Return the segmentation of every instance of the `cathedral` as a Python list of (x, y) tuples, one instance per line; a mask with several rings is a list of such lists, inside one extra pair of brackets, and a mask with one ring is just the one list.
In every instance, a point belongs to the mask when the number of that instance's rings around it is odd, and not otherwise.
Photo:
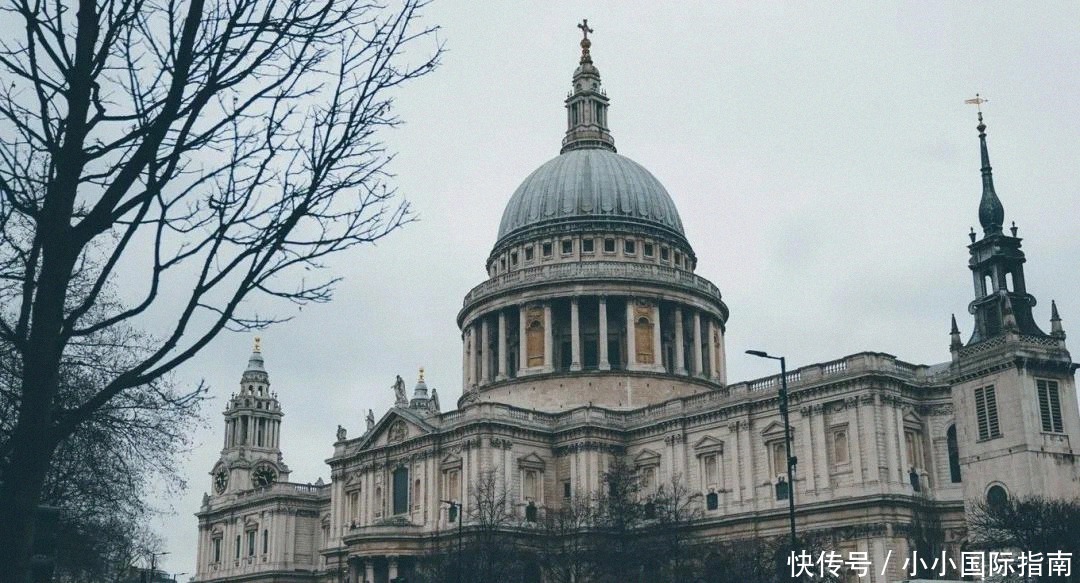
[[(730, 311), (716, 285), (696, 274), (697, 253), (686, 237), (674, 199), (647, 169), (618, 153), (608, 123), (609, 100), (592, 59), (587, 25), (566, 106), (567, 126), (559, 154), (527, 176), (506, 204), (494, 245), (485, 261), (487, 279), (466, 293), (457, 320), (462, 335), (462, 398), (446, 412), (420, 372), (411, 393), (400, 376), (394, 383), (395, 405), (377, 418), (369, 409), (363, 434), (351, 435), (339, 425), (327, 483), (292, 482), (279, 437), (287, 394), (274, 393), (258, 341), (225, 412), (224, 444), (198, 511), (197, 581), (385, 583), (407, 579), (434, 541), (470, 527), (470, 486), (485, 476), (496, 476), (518, 528), (527, 528), (541, 513), (585, 499), (603, 488), (603, 476), (617, 459), (635, 470), (644, 491), (680, 479), (701, 506), (690, 529), (699, 541), (733, 540), (786, 534), (790, 496), (795, 497), (799, 532), (828, 533), (838, 552), (863, 552), (877, 568), (894, 554), (890, 568), (859, 580), (882, 582), (904, 579), (897, 557), (908, 552), (910, 529), (917, 507), (932, 513), (947, 548), (956, 551), (966, 544), (965, 507), (973, 501), (1035, 495), (1072, 498), (1080, 495), (1080, 467), (1070, 441), (1080, 436), (1074, 369), (1055, 305), (1047, 333), (1032, 317), (1036, 299), (1025, 286), (1025, 257), (1015, 225), (1006, 232), (1003, 206), (995, 192), (982, 113), (978, 120), (982, 189), (977, 211), (982, 233), (970, 232), (973, 331), (965, 338), (953, 318), (949, 358), (932, 365), (908, 363), (888, 354), (866, 351), (755, 380), (728, 382), (724, 339)], [(780, 387), (787, 387), (791, 450), (788, 454)]]

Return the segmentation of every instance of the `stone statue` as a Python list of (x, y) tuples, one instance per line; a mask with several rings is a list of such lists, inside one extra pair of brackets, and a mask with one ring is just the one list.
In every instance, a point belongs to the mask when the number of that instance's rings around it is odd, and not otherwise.
[(435, 412), (440, 412), (440, 407), (437, 389), (433, 388), (431, 394), (431, 403), (432, 407)]
[(366, 417), (366, 431), (370, 431), (374, 428), (375, 422), (375, 418), (372, 410), (370, 408)]
[(204, 507), (209, 505), (210, 497), (208, 493), (204, 492), (202, 499), (202, 506)]
[(397, 375), (393, 387), (396, 399), (395, 401), (395, 405), (408, 405), (408, 399), (406, 393), (405, 384), (401, 376)]
[(347, 433), (346, 429), (341, 425), (339, 424), (337, 427), (336, 437), (338, 442), (345, 441)]

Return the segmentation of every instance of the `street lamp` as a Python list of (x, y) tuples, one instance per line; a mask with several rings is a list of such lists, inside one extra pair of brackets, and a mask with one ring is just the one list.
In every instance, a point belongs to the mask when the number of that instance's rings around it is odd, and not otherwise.
[(151, 566), (149, 580), (152, 583), (154, 582), (155, 578), (157, 557), (167, 555), (171, 553), (167, 551), (158, 552), (150, 551), (151, 561)]
[(449, 505), (448, 514), (448, 522), (457, 522), (458, 536), (456, 568), (455, 569), (457, 582), (461, 583), (462, 579), (461, 573), (462, 567), (461, 563), (462, 547), (462, 527), (463, 519), (461, 511), (462, 508), (461, 503), (453, 500), (441, 500), (442, 503)]
[(753, 350), (747, 350), (746, 353), (750, 355), (779, 361), (781, 369), (781, 386), (779, 394), (780, 409), (784, 425), (785, 446), (787, 461), (788, 504), (790, 528), (791, 550), (796, 551), (795, 505), (794, 500), (795, 487), (793, 476), (795, 467), (797, 463), (797, 457), (792, 455), (789, 416), (788, 392), (786, 380), (786, 362), (784, 357), (773, 356), (763, 351)]

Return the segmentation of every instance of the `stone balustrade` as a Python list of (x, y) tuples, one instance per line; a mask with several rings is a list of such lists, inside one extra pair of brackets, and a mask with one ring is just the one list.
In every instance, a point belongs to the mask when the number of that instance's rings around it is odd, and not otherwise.
[(517, 270), (494, 277), (476, 286), (466, 294), (463, 303), (466, 307), (496, 294), (529, 286), (579, 280), (600, 280), (662, 284), (702, 294), (719, 301), (721, 297), (719, 289), (706, 279), (686, 270), (660, 265), (604, 261), (564, 263), (537, 266)]

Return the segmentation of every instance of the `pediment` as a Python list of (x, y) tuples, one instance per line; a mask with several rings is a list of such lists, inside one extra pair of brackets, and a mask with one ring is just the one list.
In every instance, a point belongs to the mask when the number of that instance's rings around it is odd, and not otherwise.
[(698, 454), (705, 453), (717, 452), (722, 453), (723, 451), (724, 442), (712, 436), (705, 436), (694, 444), (693, 448)]
[(518, 459), (518, 466), (522, 468), (537, 469), (542, 471), (545, 467), (546, 463), (541, 457), (534, 452), (529, 454)]
[(462, 467), (462, 457), (452, 453), (446, 456), (441, 460), (440, 464), (441, 470), (448, 470)]
[(903, 417), (903, 424), (905, 428), (921, 430), (923, 426), (923, 419), (913, 410), (909, 410)]
[(640, 466), (644, 466), (658, 464), (660, 460), (660, 454), (652, 449), (644, 449), (634, 457), (635, 465)]
[(395, 407), (386, 413), (364, 437), (360, 447), (361, 450), (398, 444), (430, 433), (434, 428), (419, 416), (406, 409)]
[[(761, 430), (761, 434), (764, 440), (769, 441), (780, 438), (781, 440), (784, 436), (784, 424), (780, 421), (773, 421), (767, 425), (764, 429)], [(791, 427), (790, 432), (793, 438), (796, 432), (795, 427)]]

